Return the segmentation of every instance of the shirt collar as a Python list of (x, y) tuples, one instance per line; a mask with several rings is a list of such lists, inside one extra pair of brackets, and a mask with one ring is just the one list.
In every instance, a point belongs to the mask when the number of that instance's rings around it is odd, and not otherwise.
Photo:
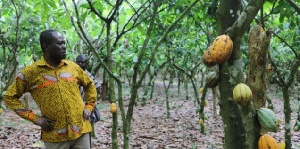
[[(53, 67), (49, 65), (46, 61), (43, 56), (42, 56), (40, 61), (37, 61), (37, 65), (40, 66), (46, 66), (52, 68), (53, 68)], [(60, 65), (59, 63), (58, 67), (65, 65), (67, 65), (67, 61), (64, 59), (62, 61), (61, 59)]]

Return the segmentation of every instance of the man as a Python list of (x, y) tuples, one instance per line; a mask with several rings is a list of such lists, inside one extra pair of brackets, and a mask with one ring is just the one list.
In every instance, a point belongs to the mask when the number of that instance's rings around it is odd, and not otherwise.
[[(76, 58), (75, 62), (83, 69), (94, 82), (94, 84), (96, 88), (98, 94), (100, 94), (101, 86), (100, 84), (92, 74), (86, 69), (88, 65), (88, 59), (85, 55), (81, 54), (79, 54)], [(97, 122), (98, 121), (100, 121), (100, 114), (99, 110), (98, 110), (95, 105), (95, 107), (92, 112), (90, 119), (91, 123), (93, 124)], [(85, 94), (82, 86), (78, 87), (80, 88), (80, 92), (82, 97), (84, 101), (86, 101), (85, 96)]]
[[(59, 32), (55, 30), (46, 30), (41, 33), (40, 38), (40, 43), (43, 54), (41, 60), (37, 61), (21, 70), (16, 79), (8, 89), (4, 96), (4, 100), (7, 106), (14, 111), (21, 117), (28, 120), (41, 127), (41, 138), (44, 142), (46, 149), (65, 149), (80, 148), (89, 149), (90, 145), (89, 132), (92, 132), (92, 126), (88, 120), (95, 104), (96, 98), (96, 89), (92, 81), (88, 76), (76, 63), (65, 60), (66, 56), (66, 46), (65, 40)], [(26, 91), (32, 94), (33, 99), (37, 104), (41, 112), (41, 115), (37, 115), (31, 109), (26, 109), (19, 99)], [(84, 87), (86, 102), (83, 102), (79, 91), (78, 84)]]

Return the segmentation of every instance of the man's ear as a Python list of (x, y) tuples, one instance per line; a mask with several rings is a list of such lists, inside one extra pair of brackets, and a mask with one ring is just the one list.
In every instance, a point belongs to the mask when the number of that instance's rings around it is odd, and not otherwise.
[(43, 44), (42, 42), (42, 48), (45, 49), (49, 46), (48, 45), (45, 41)]

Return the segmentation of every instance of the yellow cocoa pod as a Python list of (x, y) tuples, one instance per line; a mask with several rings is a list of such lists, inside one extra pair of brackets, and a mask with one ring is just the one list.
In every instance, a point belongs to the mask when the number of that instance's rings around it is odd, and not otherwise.
[(279, 144), (279, 149), (285, 149), (286, 143), (285, 145), (285, 141), (281, 141)]
[(204, 120), (203, 119), (199, 119), (199, 124), (202, 125), (204, 124)]
[(258, 149), (279, 149), (279, 146), (276, 141), (273, 137), (267, 134), (264, 135), (259, 138), (258, 147)]
[(252, 92), (250, 88), (250, 87), (243, 83), (240, 83), (236, 85), (233, 90), (233, 100), (239, 104), (244, 107), (245, 106), (252, 100)]
[(4, 110), (1, 108), (0, 109), (0, 116), (2, 114)]
[(204, 106), (207, 107), (208, 105), (208, 101), (206, 99), (204, 102)]
[(210, 50), (210, 57), (213, 62), (217, 64), (220, 64), (228, 60), (231, 55), (233, 47), (233, 43), (229, 36), (227, 35), (220, 35), (214, 40), (212, 44), (212, 48)]
[(210, 49), (213, 47), (211, 46), (207, 48), (203, 55), (203, 62), (207, 67), (211, 67), (217, 64), (214, 62), (213, 61), (211, 58), (210, 53)]
[(199, 93), (203, 93), (204, 89), (202, 86), (199, 91)]
[(194, 79), (197, 79), (198, 78), (197, 75), (194, 75)]
[(114, 114), (114, 112), (115, 114), (117, 110), (117, 106), (116, 103), (111, 103), (110, 108), (110, 112)]

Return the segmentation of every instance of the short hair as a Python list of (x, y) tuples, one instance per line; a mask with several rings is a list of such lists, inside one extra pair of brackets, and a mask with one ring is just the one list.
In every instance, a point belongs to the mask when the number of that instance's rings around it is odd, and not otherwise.
[(80, 54), (76, 57), (76, 61), (79, 60), (87, 61), (88, 59), (84, 54)]
[(41, 32), (39, 40), (40, 40), (40, 45), (43, 50), (42, 44), (45, 43), (49, 44), (53, 42), (53, 34), (51, 33), (58, 32), (57, 30), (53, 30), (49, 29), (51, 30), (46, 30), (42, 32)]

